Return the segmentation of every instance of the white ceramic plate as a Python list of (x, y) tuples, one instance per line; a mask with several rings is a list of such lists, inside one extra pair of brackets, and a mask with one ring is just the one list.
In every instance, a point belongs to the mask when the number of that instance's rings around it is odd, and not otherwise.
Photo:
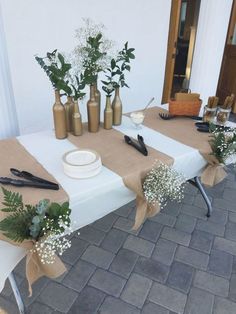
[(75, 149), (77, 150), (70, 151), (64, 154), (62, 160), (63, 158), (63, 166), (65, 174), (66, 174), (71, 177), (76, 178), (88, 178), (97, 175), (100, 171), (102, 166), (101, 159), (100, 155), (96, 152), (88, 149)]

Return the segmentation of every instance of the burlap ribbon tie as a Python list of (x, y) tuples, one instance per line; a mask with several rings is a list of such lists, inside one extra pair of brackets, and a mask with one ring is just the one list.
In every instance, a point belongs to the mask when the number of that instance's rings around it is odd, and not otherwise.
[(26, 240), (21, 243), (17, 243), (7, 238), (2, 234), (0, 232), (0, 240), (6, 241), (7, 242), (15, 246), (18, 246), (26, 250), (26, 277), (28, 282), (29, 292), (29, 296), (32, 296), (32, 284), (36, 281), (43, 276), (48, 276), (46, 277), (54, 278), (58, 277), (64, 273), (67, 270), (63, 263), (58, 256), (55, 256), (55, 260), (53, 264), (44, 264), (42, 263), (37, 251), (34, 250), (36, 242), (37, 241), (31, 240)]
[[(27, 166), (27, 171), (31, 172), (35, 175), (54, 182), (57, 181), (38, 163), (34, 157), (30, 155), (16, 139), (9, 139), (7, 140), (0, 141), (0, 157), (1, 161), (0, 166), (0, 174), (7, 177), (11, 176), (8, 170), (12, 167), (23, 170)], [(34, 252), (35, 241), (31, 240), (26, 240), (21, 243), (12, 241), (0, 232), (0, 240), (6, 241), (15, 246), (19, 246), (26, 250), (26, 275), (29, 285), (29, 292), (32, 296), (32, 284), (38, 279), (44, 275), (53, 278), (57, 277), (64, 273), (67, 270), (61, 260), (57, 256), (54, 264), (42, 264), (39, 256), (37, 252)], [(26, 187), (24, 189), (8, 186), (8, 190), (18, 192), (23, 195), (23, 200), (25, 204), (36, 204), (41, 199), (50, 199), (50, 201), (55, 202), (62, 203), (68, 200), (68, 196), (62, 188), (58, 191), (37, 189)], [(0, 211), (0, 220), (6, 218), (9, 213)], [(0, 208), (5, 206), (1, 205), (3, 201), (3, 193), (0, 191)]]
[(219, 162), (217, 158), (213, 155), (206, 154), (202, 154), (203, 157), (207, 160), (208, 164), (204, 170), (201, 176), (201, 180), (203, 184), (209, 187), (211, 187), (221, 182), (227, 175), (226, 171), (224, 169), (224, 165)]

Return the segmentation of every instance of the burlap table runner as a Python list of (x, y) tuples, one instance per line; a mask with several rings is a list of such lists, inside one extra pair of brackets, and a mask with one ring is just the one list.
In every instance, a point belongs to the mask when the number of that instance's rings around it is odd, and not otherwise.
[(134, 227), (136, 229), (142, 224), (146, 217), (154, 216), (160, 209), (158, 205), (155, 206), (148, 204), (144, 196), (142, 186), (143, 181), (146, 175), (152, 168), (156, 159), (168, 165), (172, 165), (174, 161), (172, 157), (168, 156), (149, 147), (148, 149), (149, 153), (147, 157), (143, 155), (130, 146), (125, 143), (124, 138), (124, 134), (113, 129), (109, 130), (106, 130), (101, 127), (98, 133), (89, 133), (87, 129), (87, 124), (84, 124), (83, 136), (77, 137), (70, 134), (68, 138), (73, 144), (79, 148), (89, 148), (98, 152), (101, 156), (103, 165), (116, 173), (122, 178), (125, 185), (137, 195), (136, 200), (137, 208)]
[[(39, 177), (41, 177), (47, 180), (55, 182), (56, 181), (24, 148), (16, 139), (0, 140), (0, 176), (16, 178), (10, 174), (10, 168), (16, 168), (20, 170), (26, 170)], [(26, 240), (21, 243), (14, 242), (5, 237), (0, 232), (0, 239), (8, 242), (14, 245), (27, 249), (26, 270), (26, 274), (29, 285), (30, 294), (32, 293), (31, 284), (44, 275), (53, 278), (60, 276), (66, 269), (64, 265), (58, 257), (55, 262), (55, 263), (51, 265), (49, 264), (43, 265), (40, 260), (38, 254), (31, 251), (36, 242), (32, 241)], [(25, 204), (35, 204), (42, 199), (50, 199), (50, 201), (61, 203), (68, 200), (68, 196), (64, 190), (60, 187), (60, 191), (46, 190), (27, 187), (19, 188), (8, 185), (6, 188), (15, 192), (18, 192), (23, 195), (23, 200)], [(0, 220), (4, 219), (9, 214), (4, 212), (0, 211)], [(0, 208), (3, 200), (3, 194), (1, 191), (0, 196)], [(50, 152), (49, 157), (50, 159)]]
[(159, 113), (169, 113), (166, 110), (159, 107), (151, 107), (146, 112), (145, 119), (143, 124), (148, 127), (160, 133), (188, 146), (192, 147), (198, 150), (208, 163), (201, 176), (202, 183), (209, 187), (211, 187), (220, 182), (225, 178), (227, 174), (224, 169), (224, 165), (220, 164), (218, 160), (212, 155), (209, 155), (212, 151), (208, 141), (209, 141), (209, 133), (198, 132), (195, 126), (195, 120), (185, 117), (176, 117), (170, 120), (164, 120), (159, 117)]

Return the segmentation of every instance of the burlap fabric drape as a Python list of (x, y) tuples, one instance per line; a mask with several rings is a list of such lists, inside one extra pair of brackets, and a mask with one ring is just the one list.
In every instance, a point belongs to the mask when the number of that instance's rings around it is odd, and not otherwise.
[(159, 117), (159, 113), (163, 112), (168, 114), (168, 111), (158, 107), (154, 107), (146, 110), (146, 116), (144, 121), (144, 125), (161, 133), (177, 141), (194, 148), (198, 150), (206, 160), (208, 163), (201, 176), (202, 183), (209, 187), (211, 187), (220, 182), (226, 177), (226, 173), (224, 170), (224, 165), (220, 164), (218, 160), (212, 155), (209, 155), (212, 151), (208, 141), (209, 139), (209, 133), (204, 133), (198, 132), (194, 124), (196, 122), (189, 118), (180, 117), (176, 117), (170, 120), (164, 120)]
[[(147, 203), (143, 193), (142, 184), (146, 175), (151, 169), (155, 161), (158, 160), (168, 165), (173, 165), (173, 159), (169, 156), (157, 151), (152, 148), (148, 148), (149, 153), (147, 157), (144, 156), (137, 151), (132, 147), (128, 146), (124, 141), (124, 134), (113, 129), (107, 130), (100, 128), (99, 133), (89, 133), (87, 129), (87, 124), (84, 124), (84, 131), (83, 136), (77, 137), (69, 135), (68, 139), (79, 148), (89, 148), (98, 152), (101, 156), (103, 165), (121, 176), (125, 185), (137, 195), (136, 200), (137, 209), (136, 213), (135, 224), (133, 228), (137, 229), (142, 224), (146, 217), (154, 216), (160, 209), (158, 205), (155, 206)], [(108, 199), (109, 201), (109, 194)]]
[[(26, 170), (33, 173), (35, 175), (50, 181), (56, 181), (24, 148), (16, 139), (6, 140), (0, 141), (0, 176), (10, 177), (14, 178), (10, 173), (10, 168), (16, 168), (20, 170)], [(32, 292), (31, 284), (44, 275), (52, 278), (60, 276), (66, 269), (64, 265), (57, 256), (55, 263), (51, 265), (49, 264), (42, 264), (37, 253), (32, 252), (35, 242), (27, 240), (21, 243), (18, 243), (11, 241), (0, 233), (0, 239), (8, 242), (12, 244), (23, 248), (27, 250), (26, 267), (26, 274), (29, 285), (29, 291), (31, 296)], [(36, 204), (40, 200), (45, 198), (50, 199), (50, 201), (61, 203), (68, 200), (68, 197), (65, 191), (60, 187), (60, 191), (38, 189), (26, 187), (22, 188), (7, 186), (7, 189), (10, 190), (21, 193), (23, 196), (23, 200), (25, 204)], [(0, 211), (0, 220), (4, 219), (9, 214), (4, 212)], [(4, 194), (0, 193), (0, 204), (2, 203)], [(50, 151), (49, 153), (49, 159), (50, 157)]]

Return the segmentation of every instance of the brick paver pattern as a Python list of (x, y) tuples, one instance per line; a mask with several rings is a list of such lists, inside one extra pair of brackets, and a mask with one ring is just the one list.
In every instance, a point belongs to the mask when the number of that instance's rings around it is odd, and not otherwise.
[[(62, 257), (69, 271), (58, 280), (40, 279), (33, 287), (33, 296), (29, 299), (25, 274), (25, 259), (16, 268), (14, 273), (27, 309), (27, 313), (38, 314), (64, 313), (75, 314), (91, 314), (96, 313), (107, 314), (173, 314), (177, 313), (182, 314), (198, 313), (203, 314), (231, 314), (236, 313), (236, 170), (232, 167), (228, 169), (229, 174), (226, 180), (213, 188), (207, 189), (207, 193), (211, 197), (213, 205), (213, 214), (208, 220), (206, 216), (206, 207), (197, 189), (189, 184), (186, 188), (185, 198), (181, 204), (171, 203), (158, 215), (146, 221), (138, 231), (131, 231), (135, 214), (134, 201), (94, 223), (80, 230), (80, 235), (73, 233), (72, 246)], [(8, 281), (0, 297), (0, 305), (10, 314), (18, 313), (15, 300)]]

